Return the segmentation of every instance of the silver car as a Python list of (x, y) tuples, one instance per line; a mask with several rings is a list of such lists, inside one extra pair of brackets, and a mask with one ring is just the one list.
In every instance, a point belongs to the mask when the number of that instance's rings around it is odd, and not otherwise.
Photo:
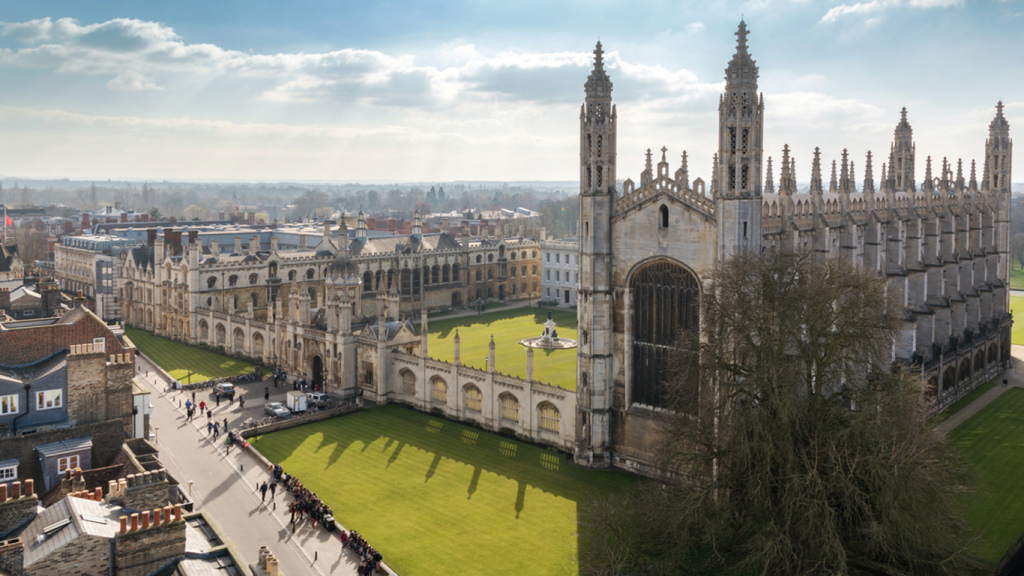
[(265, 413), (272, 416), (285, 417), (289, 416), (291, 413), (285, 405), (281, 403), (277, 402), (273, 402), (265, 404)]

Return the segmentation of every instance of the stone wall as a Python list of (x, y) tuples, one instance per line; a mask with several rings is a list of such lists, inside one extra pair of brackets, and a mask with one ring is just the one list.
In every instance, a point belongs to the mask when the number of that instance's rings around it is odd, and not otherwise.
[(144, 472), (140, 474), (128, 475), (126, 479), (127, 483), (124, 496), (124, 504), (126, 508), (133, 510), (149, 510), (166, 506), (169, 502), (169, 484), (166, 474), (166, 470), (162, 469), (157, 472)]
[(133, 361), (129, 355), (107, 355), (104, 350), (90, 345), (72, 346), (72, 353), (67, 356), (68, 374), (67, 406), (69, 419), (72, 423), (81, 424), (117, 419), (122, 421), (126, 429), (131, 429), (132, 409), (132, 380), (135, 370)]
[(41, 486), (45, 485), (36, 446), (69, 439), (84, 437), (92, 437), (91, 467), (96, 468), (108, 466), (114, 461), (125, 440), (125, 430), (122, 420), (108, 420), (108, 421), (67, 428), (36, 432), (29, 435), (0, 439), (0, 452), (7, 458), (16, 458), (19, 462), (19, 477), (33, 479)]

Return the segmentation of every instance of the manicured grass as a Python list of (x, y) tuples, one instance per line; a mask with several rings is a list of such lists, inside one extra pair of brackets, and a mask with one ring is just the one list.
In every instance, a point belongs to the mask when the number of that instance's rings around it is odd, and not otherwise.
[(187, 383), (189, 371), (191, 371), (190, 382), (195, 382), (252, 372), (254, 366), (244, 361), (157, 336), (148, 331), (126, 327), (125, 332), (141, 352), (166, 371), (175, 379)]
[(1024, 289), (1024, 268), (1020, 267), (1015, 264), (1011, 263), (1009, 284), (1011, 289)]
[(642, 481), (625, 473), (589, 471), (568, 465), (561, 454), (393, 405), (387, 405), (258, 437), (252, 445), (273, 462), (279, 463), (331, 506), (337, 519), (348, 529), (355, 529), (383, 554), (384, 560), (403, 576), (463, 574), (555, 575), (577, 573), (577, 506), (587, 497), (614, 495)]
[(1024, 345), (1024, 296), (1010, 296), (1010, 311), (1015, 320), (1019, 320), (1015, 325), (1012, 331), (1011, 338), (1012, 344)]
[(949, 406), (933, 417), (932, 421), (936, 424), (941, 423), (967, 406), (996, 385), (991, 382), (981, 385), (959, 400)]
[(985, 561), (995, 565), (1024, 532), (1024, 484), (1020, 480), (1024, 475), (1024, 459), (1020, 456), (1024, 447), (1024, 389), (1011, 388), (950, 433), (949, 439), (961, 449), (966, 458), (976, 469), (978, 476), (976, 492), (965, 496), (967, 523), (984, 537), (973, 550)]
[[(541, 336), (549, 309), (529, 308), (515, 308), (481, 314), (428, 321), (429, 356), (446, 361), (454, 361), (454, 348), (453, 339), (457, 327), (460, 337), (460, 360), (465, 365), (481, 369), (487, 369), (488, 344), (493, 333), (495, 343), (496, 371), (521, 378), (526, 378), (526, 348), (518, 343), (524, 338)], [(534, 380), (574, 390), (576, 386), (576, 349), (556, 350), (544, 350), (534, 349)], [(559, 336), (577, 340), (577, 319), (575, 313), (551, 310)]]

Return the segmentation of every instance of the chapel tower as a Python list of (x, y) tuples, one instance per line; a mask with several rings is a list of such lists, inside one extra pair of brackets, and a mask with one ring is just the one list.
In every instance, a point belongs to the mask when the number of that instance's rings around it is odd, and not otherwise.
[[(1010, 271), (1009, 251), (1011, 194), (1012, 141), (1009, 135), (1009, 125), (1003, 114), (1003, 105), (1001, 101), (997, 104), (997, 114), (990, 124), (989, 137), (986, 142), (983, 186), (989, 199), (990, 204), (994, 206), (996, 214), (994, 247), (998, 257), (996, 277), (1008, 280)], [(1009, 308), (1009, 291), (1006, 291), (1007, 301), (998, 303)]]
[(581, 107), (580, 124), (580, 196), (578, 326), (580, 340), (578, 349), (577, 376), (578, 409), (576, 461), (607, 466), (609, 443), (609, 412), (611, 408), (614, 364), (612, 330), (612, 250), (611, 219), (616, 193), (616, 111), (611, 98), (612, 84), (604, 68), (602, 46), (598, 41), (594, 54), (594, 66), (585, 84), (585, 104)]
[(913, 141), (913, 131), (907, 119), (907, 110), (904, 106), (901, 111), (901, 120), (894, 132), (894, 141), (891, 148), (889, 167), (889, 178), (892, 192), (906, 192), (911, 193), (916, 192), (915, 173), (915, 160), (916, 146)]
[(758, 68), (747, 50), (747, 27), (742, 20), (736, 33), (738, 39), (737, 50), (725, 71), (726, 88), (720, 99), (719, 112), (720, 116), (716, 198), (717, 240), (718, 261), (722, 262), (734, 253), (745, 250), (760, 252), (762, 241), (762, 214), (763, 98), (757, 91)]

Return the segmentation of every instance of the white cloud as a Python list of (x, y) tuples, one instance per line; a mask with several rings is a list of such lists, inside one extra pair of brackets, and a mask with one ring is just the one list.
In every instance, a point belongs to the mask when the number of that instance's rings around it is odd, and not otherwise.
[[(0, 51), (0, 65), (54, 70), (59, 73), (112, 77), (107, 86), (115, 90), (174, 90), (178, 83), (196, 79), (260, 77), (272, 83), (255, 97), (272, 103), (355, 102), (385, 106), (429, 109), (473, 99), (516, 101), (561, 102), (581, 98), (582, 85), (592, 61), (589, 52), (528, 53), (508, 52), (487, 56), (471, 44), (445, 45), (433, 65), (408, 55), (393, 55), (378, 51), (348, 48), (324, 53), (249, 54), (212, 45), (186, 43), (170, 26), (125, 18), (85, 26), (72, 19), (42, 19), (19, 23), (0, 23), (0, 34), (16, 38), (25, 47)], [(608, 65), (646, 97), (675, 97), (700, 95), (713, 85), (702, 83), (691, 72), (630, 64), (611, 52)], [(695, 21), (687, 30), (696, 31), (704, 25)]]
[(107, 83), (108, 87), (115, 90), (122, 90), (126, 91), (139, 90), (163, 90), (164, 88), (158, 85), (151, 79), (137, 72), (126, 72), (115, 77)]
[[(833, 7), (826, 12), (819, 22), (824, 23), (834, 23), (843, 18), (861, 16), (866, 17), (866, 23), (871, 24), (877, 22), (877, 18), (872, 16), (904, 4), (901, 0), (872, 0), (868, 2), (858, 2), (852, 5), (842, 4)], [(907, 0), (906, 5), (913, 8), (944, 8), (963, 5), (963, 0)]]
[(705, 30), (706, 27), (704, 23), (699, 21), (697, 21), (687, 25), (685, 28), (688, 33), (693, 34), (699, 33)]

